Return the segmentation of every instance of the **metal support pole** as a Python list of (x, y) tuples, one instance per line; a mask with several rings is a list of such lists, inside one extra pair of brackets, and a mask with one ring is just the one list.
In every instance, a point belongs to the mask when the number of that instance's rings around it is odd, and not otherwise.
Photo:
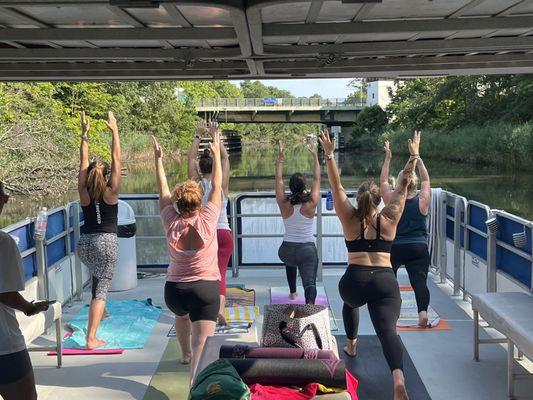
[(475, 361), (479, 361), (479, 312), (476, 310), (473, 311), (474, 319), (473, 323), (474, 327), (474, 359)]
[(490, 228), (486, 230), (488, 235), (487, 240), (487, 292), (497, 292), (497, 279), (496, 256), (496, 235)]
[(47, 263), (46, 252), (44, 244), (45, 238), (40, 239), (35, 237), (35, 242), (37, 265), (38, 291), (39, 299), (49, 299), (49, 294), (47, 268)]
[(510, 399), (514, 399), (514, 378), (513, 374), (514, 366), (514, 346), (513, 342), (509, 339), (508, 340), (508, 372), (507, 376), (508, 390), (508, 398)]
[[(83, 294), (83, 282), (81, 262), (79, 258), (76, 253), (74, 265), (75, 275), (75, 283), (76, 292), (72, 295), (77, 300), (82, 300)], [(74, 235), (75, 247), (76, 247), (79, 241), (80, 237), (80, 217), (79, 219), (80, 211), (79, 202), (75, 202), (72, 206), (73, 210)]]
[(319, 203), (317, 209), (317, 222), (316, 226), (317, 230), (317, 239), (316, 247), (317, 245), (318, 265), (318, 271), (317, 277), (319, 282), (323, 282), (323, 272), (322, 251), (323, 247), (322, 224), (322, 195), (321, 193)]
[(454, 265), (453, 278), (453, 292), (454, 296), (459, 295), (460, 291), (461, 281), (461, 219), (462, 203), (461, 199), (457, 198), (456, 197), (454, 207)]
[(237, 199), (236, 199), (230, 203), (231, 205), (230, 210), (231, 208), (231, 217), (232, 231), (234, 246), (232, 257), (232, 277), (235, 278), (239, 276), (239, 267), (238, 263), (239, 259), (238, 248), (239, 250), (238, 242), (237, 227), (238, 229), (237, 222), (238, 218), (237, 217)]
[(439, 244), (440, 260), (439, 264), (440, 276), (440, 283), (442, 284), (446, 282), (447, 270), (447, 250), (446, 245), (447, 241), (446, 230), (446, 223), (447, 219), (446, 204), (447, 206), (446, 198), (447, 196), (445, 192), (441, 192), (439, 200), (441, 204), (441, 215), (439, 221)]

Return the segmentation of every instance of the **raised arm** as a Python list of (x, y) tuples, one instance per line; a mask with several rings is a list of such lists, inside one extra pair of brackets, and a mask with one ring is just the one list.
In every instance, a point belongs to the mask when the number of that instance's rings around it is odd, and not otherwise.
[(385, 153), (385, 159), (382, 166), (380, 177), (380, 190), (382, 199), (385, 204), (389, 203), (392, 196), (392, 190), (388, 180), (390, 172), (390, 164), (392, 156), (389, 141), (385, 141), (384, 147)]
[(112, 152), (111, 173), (109, 181), (109, 186), (112, 195), (118, 197), (120, 190), (120, 184), (122, 171), (121, 150), (117, 122), (112, 111), (108, 111), (108, 121), (105, 122), (112, 134)]
[(327, 171), (328, 178), (332, 192), (335, 210), (340, 220), (343, 225), (349, 223), (354, 215), (355, 209), (350, 202), (341, 183), (340, 177), (334, 156), (335, 143), (331, 138), (328, 131), (324, 130), (322, 132), (319, 140), (324, 150), (326, 159)]
[(311, 152), (312, 158), (313, 180), (311, 190), (311, 197), (314, 208), (320, 203), (321, 197), (320, 191), (321, 175), (320, 165), (318, 156), (317, 147), (316, 143), (309, 143), (307, 146), (309, 151)]
[(211, 182), (212, 184), (212, 188), (208, 198), (208, 201), (213, 203), (219, 209), (221, 208), (222, 198), (222, 170), (220, 148), (220, 130), (217, 123), (212, 122), (210, 125), (209, 130), (212, 139), (212, 143), (210, 143), (210, 148), (213, 159), (213, 165)]
[(381, 213), (385, 218), (387, 220), (395, 226), (397, 225), (402, 215), (405, 204), (407, 193), (407, 187), (412, 178), (412, 174), (416, 166), (419, 155), (420, 133), (415, 131), (413, 139), (409, 139), (408, 144), (410, 155), (409, 159), (404, 167), (400, 178), (396, 185), (396, 187), (392, 194), (390, 202), (384, 208)]
[(155, 163), (157, 184), (159, 191), (159, 206), (161, 211), (167, 206), (172, 204), (171, 195), (166, 177), (162, 160), (163, 158), (163, 152), (161, 147), (158, 143), (156, 137), (152, 135), (152, 142), (153, 146)]
[(90, 204), (90, 197), (87, 188), (87, 174), (89, 163), (88, 133), (90, 128), (90, 123), (84, 111), (83, 110), (80, 114), (82, 132), (80, 146), (80, 165), (78, 179), (78, 189), (80, 200), (82, 206), (86, 206)]
[(206, 123), (204, 119), (199, 119), (196, 126), (195, 131), (195, 136), (188, 154), (188, 178), (195, 181), (199, 181), (200, 177), (198, 171), (198, 161), (197, 163), (198, 152), (201, 142), (202, 135), (204, 135), (206, 128)]
[(228, 197), (229, 193), (230, 168), (230, 161), (228, 152), (221, 140), (220, 145), (221, 164), (222, 168), (222, 190), (225, 196)]
[(420, 157), (417, 164), (417, 166), (421, 182), (421, 188), (419, 194), (419, 209), (422, 214), (427, 214), (429, 211), (431, 200), (431, 190), (430, 179), (429, 174), (423, 161)]

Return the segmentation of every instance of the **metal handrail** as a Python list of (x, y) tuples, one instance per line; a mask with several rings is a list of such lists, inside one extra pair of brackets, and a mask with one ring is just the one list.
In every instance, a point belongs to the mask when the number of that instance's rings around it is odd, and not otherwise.
[(263, 98), (205, 98), (193, 99), (193, 102), (196, 107), (202, 107), (207, 108), (211, 107), (216, 108), (241, 107), (278, 107), (282, 106), (287, 107), (313, 107), (317, 106), (332, 107), (365, 107), (366, 102), (358, 98), (280, 98), (267, 97)]

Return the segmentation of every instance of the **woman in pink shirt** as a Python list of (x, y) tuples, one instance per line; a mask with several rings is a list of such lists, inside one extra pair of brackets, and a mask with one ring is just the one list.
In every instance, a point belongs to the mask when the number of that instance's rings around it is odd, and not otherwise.
[(167, 239), (170, 259), (165, 287), (165, 301), (168, 307), (175, 315), (175, 327), (182, 354), (180, 362), (184, 364), (191, 364), (191, 377), (195, 376), (196, 369), (207, 337), (214, 335), (219, 309), (219, 288), (220, 274), (218, 266), (217, 222), (221, 207), (221, 199), (222, 173), (220, 151), (220, 132), (214, 125), (210, 130), (213, 141), (210, 146), (213, 157), (212, 189), (206, 204), (201, 208), (203, 193), (198, 183), (190, 180), (175, 186), (171, 194), (169, 189), (162, 161), (162, 150), (154, 136), (152, 137), (156, 166), (157, 181), (160, 195), (160, 212)]

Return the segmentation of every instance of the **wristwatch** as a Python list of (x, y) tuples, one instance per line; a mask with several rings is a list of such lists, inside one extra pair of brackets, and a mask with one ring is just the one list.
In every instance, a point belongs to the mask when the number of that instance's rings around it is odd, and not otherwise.
[(329, 161), (333, 159), (333, 153), (331, 154), (325, 154), (325, 157), (327, 161)]
[(197, 135), (196, 134), (194, 138), (200, 140), (201, 142), (201, 136)]
[(89, 142), (89, 137), (87, 135), (83, 134), (81, 136), (82, 141), (83, 140)]

